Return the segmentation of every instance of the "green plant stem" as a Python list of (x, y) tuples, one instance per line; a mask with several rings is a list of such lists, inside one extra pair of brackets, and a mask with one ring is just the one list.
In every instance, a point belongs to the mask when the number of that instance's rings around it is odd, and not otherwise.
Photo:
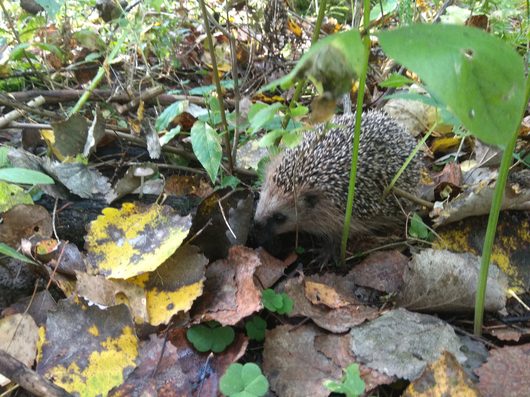
[(94, 91), (98, 86), (105, 74), (105, 72), (110, 66), (110, 65), (116, 56), (121, 47), (124, 40), (125, 35), (122, 35), (114, 47), (111, 52), (105, 60), (102, 66), (100, 66), (96, 75), (92, 80), (88, 88), (82, 95), (74, 106), (68, 114), (68, 118), (77, 113), (88, 100)]
[[(487, 286), (487, 280), (493, 245), (495, 238), (497, 224), (504, 195), (506, 183), (512, 159), (518, 136), (518, 131), (516, 130), (504, 151), (494, 192), (493, 200), (489, 215), (485, 238), (482, 251), (481, 264), (475, 302), (474, 329), (474, 334), (480, 336), (482, 331), (484, 308)], [(526, 82), (525, 108), (530, 99), (530, 77)], [(520, 114), (524, 114), (523, 109)]]
[(360, 136), (360, 131), (362, 116), (362, 111), (365, 87), (368, 65), (370, 49), (369, 19), (370, 11), (370, 0), (364, 0), (364, 8), (363, 25), (365, 30), (363, 39), (364, 49), (364, 60), (360, 77), (356, 108), (356, 117), (354, 131), (354, 136), (352, 160), (351, 164), (349, 186), (344, 225), (341, 244), (341, 264), (344, 264), (346, 256), (346, 251), (351, 221), (353, 204), (355, 193), (355, 188), (357, 169), (358, 155)]
[(217, 63), (214, 50), (214, 46), (209, 23), (208, 14), (204, 0), (199, 0), (202, 13), (207, 40), (212, 63), (213, 75), (213, 79), (216, 86), (220, 111), (222, 125), (225, 132), (224, 135), (224, 148), (228, 163), (229, 174), (233, 174), (234, 166), (231, 151), (230, 137), (227, 120), (226, 119), (224, 103), (224, 98), (220, 82)]
[[(314, 45), (318, 40), (320, 36), (320, 32), (325, 11), (327, 7), (327, 0), (322, 0), (319, 7), (317, 18), (315, 24), (315, 28), (312, 35), (311, 41), (311, 45)], [(298, 82), (295, 91), (289, 105), (289, 110), (292, 110), (299, 99), (301, 95), (307, 80), (303, 79)], [(290, 112), (287, 113), (282, 122), (282, 127), (284, 130), (287, 126), (291, 118)]]
[(513, 137), (504, 151), (494, 192), (493, 200), (489, 215), (486, 233), (482, 251), (481, 264), (475, 302), (474, 329), (474, 334), (480, 337), (482, 329), (487, 282), (488, 273), (493, 245), (495, 238), (497, 224), (506, 184), (509, 169), (512, 162), (512, 157), (518, 135), (514, 132)]
[(439, 123), (435, 122), (425, 135), (409, 155), (403, 164), (384, 191), (381, 199), (385, 199), (390, 192), (401, 175), (417, 153), (420, 149), (425, 143)]

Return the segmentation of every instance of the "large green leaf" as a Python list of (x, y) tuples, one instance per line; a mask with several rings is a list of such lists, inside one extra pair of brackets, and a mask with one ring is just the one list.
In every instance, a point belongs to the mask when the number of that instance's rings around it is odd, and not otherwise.
[(201, 121), (196, 121), (191, 130), (191, 137), (192, 147), (194, 152), (202, 166), (205, 168), (213, 183), (215, 182), (222, 158), (222, 149), (219, 134), (208, 124)]
[(454, 113), (471, 133), (483, 141), (504, 148), (518, 126), (524, 106), (525, 86), (523, 60), (515, 50), (501, 40), (483, 31), (469, 27), (449, 25), (416, 25), (379, 33), (380, 42), (385, 52), (400, 63), (418, 74), (432, 94), (447, 105), (450, 111)]

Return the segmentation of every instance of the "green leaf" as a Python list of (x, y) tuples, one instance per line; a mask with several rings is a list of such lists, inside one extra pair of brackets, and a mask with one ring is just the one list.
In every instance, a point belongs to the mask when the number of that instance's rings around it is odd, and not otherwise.
[[(380, 18), (384, 15), (384, 16), (388, 16), (388, 15), (396, 10), (398, 5), (398, 1), (396, 0), (386, 0), (382, 2), (382, 3), (382, 7), (380, 5), (381, 3), (379, 3), (370, 10), (370, 21), (372, 21), (376, 20)], [(381, 11), (381, 7), (382, 9), (382, 13)]]
[(22, 168), (18, 168), (15, 167), (11, 168), (4, 168), (0, 169), (0, 179), (5, 181), (17, 184), (26, 184), (30, 185), (41, 184), (54, 184), (54, 180), (47, 175), (40, 172), (28, 169)]
[(179, 134), (181, 130), (181, 126), (179, 125), (178, 125), (174, 128), (173, 128), (161, 137), (160, 136), (159, 142), (160, 140), (160, 145), (163, 146), (170, 142), (173, 138)]
[(344, 376), (340, 382), (329, 380), (324, 381), (324, 386), (333, 392), (345, 394), (348, 397), (357, 397), (363, 394), (365, 390), (365, 383), (362, 379), (360, 375), (359, 364), (351, 364), (346, 368)]
[(42, 6), (49, 17), (53, 20), (54, 20), (56, 15), (60, 9), (65, 0), (60, 1), (52, 0), (36, 0), (37, 3)]
[(193, 326), (187, 330), (187, 338), (199, 352), (204, 352), (211, 351), (215, 353), (219, 353), (225, 350), (235, 339), (235, 333), (233, 328), (227, 326), (222, 327), (217, 323), (212, 323), (208, 325), (201, 324)]
[(23, 57), (26, 52), (26, 49), (30, 47), (30, 43), (23, 43), (14, 47), (10, 54), (10, 58), (15, 61), (19, 60)]
[(504, 149), (518, 126), (525, 104), (525, 84), (523, 60), (515, 50), (501, 40), (481, 30), (463, 26), (439, 25), (415, 25), (407, 27), (379, 33), (380, 42), (385, 52), (402, 64), (418, 74), (425, 83), (430, 92), (447, 105), (450, 111), (454, 113), (471, 133), (486, 143), (496, 145)]
[(276, 294), (274, 290), (270, 289), (265, 289), (267, 290), (262, 291), (262, 300), (264, 307), (268, 310), (272, 312), (276, 312), (279, 314), (287, 314), (291, 312), (294, 304), (293, 301), (286, 293)]
[(187, 108), (189, 104), (189, 101), (185, 100), (183, 101), (179, 101), (175, 102), (166, 108), (158, 117), (155, 123), (155, 128), (157, 132), (165, 130), (173, 120), (177, 116), (184, 112)]
[(263, 341), (265, 338), (265, 333), (267, 325), (266, 321), (262, 318), (258, 316), (253, 316), (250, 320), (246, 322), (245, 327), (248, 336), (251, 340), (255, 340), (259, 342)]
[(394, 73), (393, 73), (386, 79), (378, 84), (380, 87), (387, 88), (399, 88), (413, 83), (415, 82), (411, 79), (407, 77), (400, 74)]
[(244, 396), (253, 397), (259, 397), (264, 395), (267, 393), (269, 386), (268, 382), (258, 365), (254, 363), (247, 363), (243, 365), (239, 363), (234, 363), (229, 366), (223, 376), (221, 377), (219, 385), (220, 391), (225, 395), (231, 397), (240, 397)]
[(265, 148), (274, 145), (277, 139), (282, 137), (286, 132), (285, 130), (281, 129), (275, 129), (263, 135), (258, 142), (258, 147), (260, 147)]
[(409, 235), (414, 238), (430, 241), (433, 237), (429, 229), (422, 219), (418, 214), (414, 213), (412, 217), (410, 222)]
[[(196, 87), (189, 90), (189, 95), (201, 95), (201, 96), (209, 94), (214, 91), (216, 90), (216, 89), (215, 85), (211, 84), (213, 85), (202, 86)], [(229, 89), (233, 89), (234, 85), (234, 81), (232, 80), (224, 80), (220, 82), (220, 83), (223, 88)]]
[(0, 254), (6, 255), (15, 259), (26, 263), (37, 264), (36, 262), (19, 253), (19, 252), (4, 243), (0, 243)]
[(256, 132), (269, 122), (276, 116), (278, 111), (283, 105), (280, 103), (275, 103), (271, 105), (264, 107), (251, 116), (249, 113), (250, 129), (252, 134)]
[(194, 152), (202, 166), (205, 168), (213, 183), (215, 183), (221, 162), (222, 156), (222, 149), (220, 141), (220, 137), (214, 129), (208, 124), (201, 121), (196, 121), (191, 130), (191, 137), (192, 147)]

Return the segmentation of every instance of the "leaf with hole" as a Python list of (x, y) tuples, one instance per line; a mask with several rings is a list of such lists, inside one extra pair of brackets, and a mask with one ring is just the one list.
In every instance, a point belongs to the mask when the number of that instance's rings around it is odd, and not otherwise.
[(432, 94), (448, 106), (450, 111), (454, 113), (471, 133), (486, 143), (505, 148), (518, 126), (525, 103), (525, 84), (523, 60), (514, 49), (500, 39), (480, 30), (470, 27), (446, 25), (415, 25), (379, 33), (379, 38), (384, 51), (400, 63), (418, 74)]

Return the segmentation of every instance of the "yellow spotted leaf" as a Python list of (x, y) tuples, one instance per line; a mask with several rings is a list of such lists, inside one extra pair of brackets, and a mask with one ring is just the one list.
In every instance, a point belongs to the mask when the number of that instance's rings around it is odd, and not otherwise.
[(87, 260), (92, 270), (108, 278), (121, 279), (127, 279), (156, 269), (175, 252), (189, 232), (191, 221), (190, 216), (182, 217), (175, 213), (173, 209), (167, 206), (154, 205), (148, 206), (140, 206), (130, 203), (125, 203), (120, 210), (112, 208), (103, 209), (103, 214), (90, 224), (89, 231), (86, 240), (88, 254)]
[(105, 395), (114, 387), (122, 384), (135, 367), (135, 363), (138, 353), (138, 341), (130, 313), (127, 307), (123, 305), (108, 308), (104, 310), (94, 306), (90, 306), (68, 300), (61, 300), (58, 305), (57, 311), (49, 313), (46, 323), (45, 341), (42, 347), (42, 356), (37, 365), (37, 372), (43, 375), (67, 391), (82, 397), (89, 396)]
[(451, 353), (445, 351), (437, 361), (428, 365), (428, 366), (419, 378), (413, 381), (404, 392), (403, 396), (410, 397), (433, 397), (440, 396), (479, 397), (480, 393), (473, 383), (468, 377), (462, 367)]
[(205, 267), (208, 262), (205, 256), (199, 253), (197, 247), (186, 245), (179, 248), (164, 264), (154, 271), (126, 280), (146, 289), (147, 297), (147, 311), (150, 325), (167, 324), (172, 316), (180, 312), (189, 311), (195, 299), (201, 295), (203, 290)]

